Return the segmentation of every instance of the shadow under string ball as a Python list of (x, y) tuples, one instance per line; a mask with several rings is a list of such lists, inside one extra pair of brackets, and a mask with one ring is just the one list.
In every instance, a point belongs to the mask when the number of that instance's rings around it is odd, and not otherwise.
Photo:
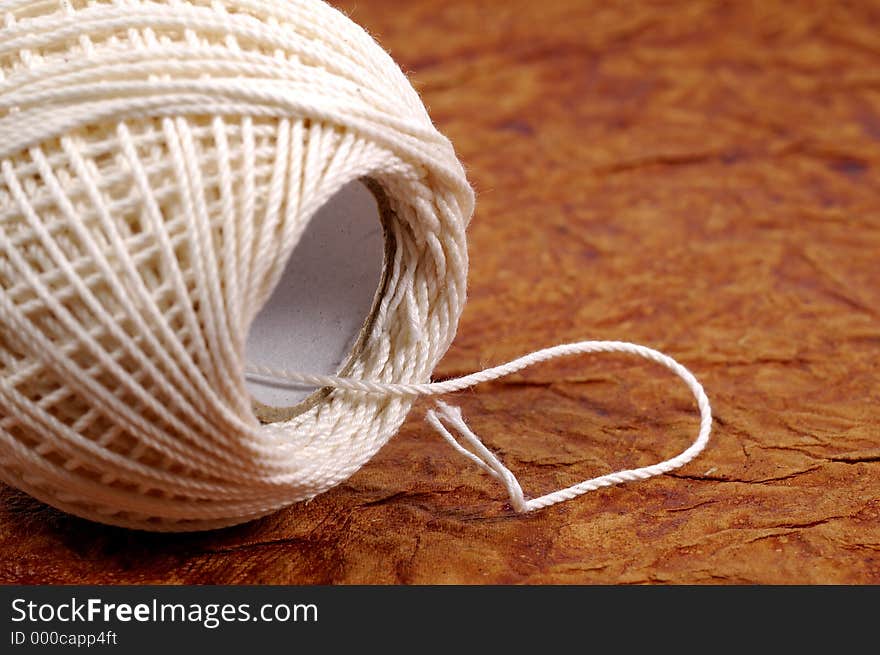
[(679, 375), (693, 393), (700, 411), (699, 435), (687, 451), (660, 464), (607, 474), (537, 498), (528, 498), (514, 476), (466, 425), (458, 409), (441, 402), (425, 418), (455, 449), (504, 484), (514, 511), (532, 511), (604, 486), (651, 477), (681, 466), (697, 456), (708, 441), (712, 421), (708, 399), (694, 376), (674, 360), (650, 348), (618, 341), (585, 341), (554, 346), (461, 378), (431, 383), (432, 370), (452, 342), (466, 298), (468, 258), (465, 230), (474, 209), (474, 195), (449, 140), (437, 131), (404, 73), (369, 35), (341, 13), (318, 0), (5, 1), (0, 34), (0, 480), (60, 510), (98, 522), (154, 531), (203, 530), (242, 523), (322, 493), (353, 475), (397, 432), (417, 396), (450, 393), (555, 357), (618, 351), (650, 359)]

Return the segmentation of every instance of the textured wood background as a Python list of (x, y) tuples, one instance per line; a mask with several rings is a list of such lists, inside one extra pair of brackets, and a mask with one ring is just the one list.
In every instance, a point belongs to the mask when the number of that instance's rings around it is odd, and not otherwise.
[[(438, 376), (458, 375), (553, 343), (586, 338), (619, 338), (653, 345), (681, 360), (705, 383), (716, 413), (714, 439), (703, 457), (673, 475), (598, 492), (533, 515), (513, 516), (505, 507), (503, 489), (448, 448), (420, 419), (428, 403), (419, 403), (399, 435), (349, 482), (318, 498), (246, 526), (197, 535), (153, 535), (103, 527), (62, 515), (8, 489), (0, 490), (0, 580), (5, 582), (332, 583), (880, 583), (880, 262), (880, 5), (876, 2), (712, 2), (612, 3), (583, 1), (355, 0), (338, 4), (375, 35), (411, 75), (440, 129), (453, 139), (480, 197), (469, 240), (473, 259), (469, 301), (454, 347), (436, 371)], [(686, 390), (664, 370), (609, 356), (548, 364), (515, 378), (454, 396), (473, 427), (536, 495), (596, 474), (669, 457), (692, 439), (698, 421)]]

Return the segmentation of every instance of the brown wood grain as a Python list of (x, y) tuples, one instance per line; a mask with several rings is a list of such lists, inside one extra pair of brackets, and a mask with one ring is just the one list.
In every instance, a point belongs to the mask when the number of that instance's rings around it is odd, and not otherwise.
[[(3, 582), (128, 583), (880, 583), (880, 102), (880, 5), (867, 2), (606, 3), (581, 1), (353, 0), (338, 5), (376, 36), (411, 76), (438, 126), (454, 143), (478, 192), (478, 208), (470, 230), (470, 298), (454, 346), (436, 371), (438, 377), (460, 374), (554, 343), (587, 338), (631, 339), (663, 350), (687, 364), (705, 384), (716, 414), (714, 438), (701, 458), (670, 476), (600, 491), (525, 517), (509, 513), (501, 487), (449, 449), (421, 420), (428, 403), (419, 402), (399, 435), (351, 480), (320, 497), (245, 526), (198, 535), (155, 535), (104, 527), (63, 515), (5, 487), (0, 492), (0, 578)], [(611, 470), (650, 463), (680, 451), (694, 435), (697, 418), (686, 390), (669, 373), (618, 356), (553, 363), (454, 397), (472, 426), (536, 495)]]

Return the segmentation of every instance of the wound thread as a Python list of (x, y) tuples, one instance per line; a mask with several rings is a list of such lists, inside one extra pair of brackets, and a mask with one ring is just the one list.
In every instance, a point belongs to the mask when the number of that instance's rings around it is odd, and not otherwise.
[(449, 141), (435, 130), (418, 96), (393, 60), (358, 26), (323, 2), (250, 0), (43, 2), (12, 0), (4, 3), (0, 53), (0, 475), (3, 481), (65, 511), (105, 523), (151, 530), (198, 530), (244, 522), (321, 493), (353, 475), (398, 430), (413, 399), (369, 397), (337, 389), (289, 420), (260, 425), (245, 386), (245, 339), (252, 320), (271, 293), (310, 217), (347, 183), (366, 177), (381, 188), (393, 217), (385, 227), (396, 248), (386, 267), (387, 288), (371, 319), (371, 328), (345, 368), (348, 375), (390, 383), (424, 383), (453, 339), (466, 294), (467, 260), (465, 228), (473, 209), (473, 194)]

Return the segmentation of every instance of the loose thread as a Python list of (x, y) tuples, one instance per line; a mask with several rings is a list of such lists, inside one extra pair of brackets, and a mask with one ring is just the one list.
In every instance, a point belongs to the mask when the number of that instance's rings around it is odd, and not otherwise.
[[(265, 378), (313, 387), (328, 387), (370, 394), (413, 396), (447, 394), (503, 377), (538, 363), (559, 357), (593, 353), (621, 353), (635, 355), (662, 365), (682, 379), (695, 398), (700, 414), (700, 427), (697, 437), (688, 448), (672, 458), (649, 466), (619, 471), (590, 479), (536, 498), (527, 499), (517, 478), (482, 442), (468, 427), (459, 408), (440, 402), (426, 413), (426, 420), (455, 450), (501, 482), (507, 490), (513, 509), (518, 512), (529, 512), (571, 499), (597, 489), (665, 474), (683, 466), (698, 456), (708, 444), (712, 422), (711, 406), (703, 387), (690, 371), (671, 357), (649, 347), (622, 341), (580, 341), (542, 349), (497, 366), (449, 380), (419, 384), (387, 383), (328, 375), (315, 375), (274, 369), (269, 367), (251, 366), (247, 368), (247, 376)], [(454, 429), (470, 449), (466, 448), (447, 427)]]

